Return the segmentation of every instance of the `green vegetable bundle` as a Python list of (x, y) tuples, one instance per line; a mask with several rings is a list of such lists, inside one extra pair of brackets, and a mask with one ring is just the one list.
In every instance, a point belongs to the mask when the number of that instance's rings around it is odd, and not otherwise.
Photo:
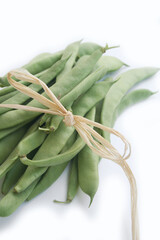
[[(69, 164), (70, 172), (69, 176), (67, 197), (65, 203), (71, 202), (74, 198), (79, 187), (90, 197), (90, 205), (98, 189), (99, 179), (98, 169), (100, 157), (88, 147), (76, 131), (74, 127), (67, 127), (62, 120), (61, 116), (52, 115), (48, 113), (30, 112), (2, 107), (0, 111), (0, 178), (4, 178), (1, 190), (4, 196), (0, 201), (0, 216), (8, 216), (14, 212), (25, 200), (30, 200), (46, 190), (58, 179)], [(24, 71), (27, 70), (46, 84), (51, 91), (59, 100), (64, 107), (75, 115), (80, 115), (109, 127), (113, 127), (115, 121), (118, 117), (125, 109), (134, 104), (147, 99), (154, 93), (146, 89), (141, 89), (127, 92), (137, 83), (154, 75), (158, 70), (157, 68), (147, 67), (128, 70), (124, 71), (114, 78), (112, 74), (121, 68), (125, 68), (128, 66), (117, 58), (112, 56), (108, 55), (108, 46), (102, 47), (94, 43), (82, 43), (79, 41), (69, 45), (62, 51), (53, 54), (47, 53), (40, 54), (23, 67)], [(46, 109), (41, 103), (18, 91), (12, 86), (9, 85), (6, 75), (0, 79), (1, 86), (7, 86), (0, 90), (0, 104), (17, 104), (44, 109)], [(25, 85), (34, 91), (46, 97), (44, 90), (41, 85), (28, 82), (24, 79), (19, 81), (17, 76), (16, 81)], [(103, 137), (110, 142), (110, 134), (100, 129), (93, 128)], [(132, 226), (132, 230), (136, 226)]]

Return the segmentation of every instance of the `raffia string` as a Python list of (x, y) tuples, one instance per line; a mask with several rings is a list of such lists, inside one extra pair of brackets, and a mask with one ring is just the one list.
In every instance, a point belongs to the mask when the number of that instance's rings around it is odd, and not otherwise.
[[(22, 69), (18, 69), (9, 72), (7, 76), (9, 83), (15, 88), (19, 91), (32, 98), (37, 100), (40, 103), (49, 109), (35, 108), (37, 107), (26, 106), (15, 104), (0, 104), (0, 107), (12, 108), (21, 110), (37, 112), (50, 114), (54, 115), (58, 115), (64, 117), (64, 123), (68, 126), (74, 126), (76, 130), (84, 141), (89, 147), (92, 151), (99, 155), (100, 157), (108, 159), (113, 161), (122, 167), (130, 183), (131, 193), (131, 204), (132, 212), (131, 210), (132, 220), (132, 240), (139, 240), (138, 234), (137, 209), (137, 195), (136, 182), (132, 172), (125, 160), (129, 158), (131, 152), (131, 148), (129, 143), (122, 134), (115, 130), (93, 121), (87, 119), (81, 116), (77, 115), (73, 115), (72, 112), (66, 110), (64, 107), (44, 82), (39, 79), (31, 74), (26, 70)], [(124, 144), (124, 152), (122, 156), (118, 151), (110, 142), (105, 139), (100, 135), (92, 128), (90, 126), (96, 127), (108, 132), (116, 136), (122, 140)], [(41, 85), (47, 95), (49, 99), (18, 82), (11, 77), (13, 76), (20, 80), (25, 81), (39, 85)]]

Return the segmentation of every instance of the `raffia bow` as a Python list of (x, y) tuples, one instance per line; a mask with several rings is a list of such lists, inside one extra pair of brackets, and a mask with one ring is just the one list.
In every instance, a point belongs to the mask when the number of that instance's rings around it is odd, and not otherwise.
[[(129, 143), (124, 137), (124, 136), (117, 131), (111, 128), (107, 127), (78, 115), (73, 115), (72, 112), (66, 110), (64, 107), (44, 82), (39, 79), (31, 74), (27, 70), (19, 69), (8, 72), (7, 78), (10, 84), (19, 91), (23, 93), (36, 100), (48, 108), (49, 109), (45, 109), (15, 104), (0, 104), (0, 107), (4, 107), (17, 109), (21, 110), (30, 111), (62, 116), (65, 118), (63, 120), (66, 126), (74, 126), (76, 130), (84, 141), (89, 147), (90, 149), (101, 157), (111, 160), (121, 166), (127, 176), (130, 183), (131, 191), (132, 218), (132, 240), (138, 240), (137, 221), (136, 222), (137, 214), (137, 192), (135, 179), (132, 172), (127, 164), (125, 160), (129, 158), (131, 152), (131, 148)], [(123, 141), (124, 145), (124, 152), (122, 156), (118, 151), (110, 142), (105, 139), (99, 134), (90, 126), (96, 127), (108, 132), (118, 137)], [(13, 76), (20, 80), (25, 81), (36, 84), (41, 85), (47, 95), (51, 99), (49, 99), (18, 82), (11, 77)]]

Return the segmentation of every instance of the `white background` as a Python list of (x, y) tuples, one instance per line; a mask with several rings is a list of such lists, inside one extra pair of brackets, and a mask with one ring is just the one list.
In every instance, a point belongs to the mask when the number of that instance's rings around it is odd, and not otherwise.
[[(0, 2), (0, 75), (4, 74), (11, 69), (16, 68), (24, 64), (37, 54), (48, 51), (53, 52), (63, 48), (69, 43), (83, 38), (86, 41), (93, 41), (105, 46), (106, 42), (112, 45), (120, 45), (120, 49), (115, 49), (107, 53), (118, 57), (133, 67), (150, 66), (160, 67), (160, 17), (158, 1), (135, 0), (89, 1), (85, 0), (77, 1), (70, 0), (66, 1), (39, 1), (6, 0)], [(85, 240), (127, 240), (131, 240), (130, 219), (130, 199), (129, 184), (122, 170), (115, 164), (103, 159), (99, 165), (100, 185), (92, 206), (88, 209), (89, 198), (79, 190), (78, 194), (71, 205), (59, 205), (52, 202), (53, 198), (64, 200), (66, 195), (67, 170), (63, 175), (52, 187), (32, 201), (24, 204), (11, 216), (6, 218), (0, 218), (0, 238), (4, 240), (17, 239), (25, 239)], [(159, 152), (160, 146), (160, 92), (148, 99), (148, 100), (129, 109), (119, 118), (114, 128), (123, 133), (132, 144), (132, 154), (128, 162), (136, 177), (138, 188), (138, 202), (141, 240), (160, 239), (159, 223), (160, 209), (160, 156)], [(160, 73), (154, 77), (138, 85), (137, 88), (148, 88), (154, 91), (160, 90)]]

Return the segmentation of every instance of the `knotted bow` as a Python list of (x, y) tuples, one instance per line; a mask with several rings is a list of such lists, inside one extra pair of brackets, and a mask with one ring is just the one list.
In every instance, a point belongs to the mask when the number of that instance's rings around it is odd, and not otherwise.
[[(132, 172), (127, 164), (125, 160), (129, 158), (131, 152), (131, 148), (129, 143), (124, 137), (124, 136), (117, 131), (111, 128), (107, 127), (78, 115), (73, 115), (72, 112), (66, 110), (64, 107), (48, 87), (45, 83), (36, 77), (31, 74), (26, 70), (20, 69), (14, 70), (9, 72), (7, 76), (10, 84), (15, 88), (26, 95), (36, 100), (48, 108), (49, 109), (35, 108), (37, 107), (26, 106), (15, 104), (0, 104), (0, 107), (4, 107), (36, 112), (45, 113), (55, 115), (63, 116), (64, 118), (63, 120), (66, 126), (74, 126), (76, 130), (84, 141), (89, 147), (94, 152), (103, 158), (106, 158), (115, 162), (121, 166), (127, 176), (130, 183), (131, 191), (132, 218), (132, 240), (138, 240), (137, 225), (136, 219), (137, 217), (137, 195), (136, 184), (135, 179)], [(118, 137), (123, 141), (124, 145), (124, 152), (122, 156), (110, 142), (105, 139), (99, 134), (90, 126), (96, 127), (103, 130), (113, 134)], [(36, 84), (41, 85), (47, 95), (51, 99), (49, 99), (38, 93), (26, 86), (25, 86), (19, 82), (15, 81), (12, 77), (13, 76), (20, 80), (25, 81)]]

